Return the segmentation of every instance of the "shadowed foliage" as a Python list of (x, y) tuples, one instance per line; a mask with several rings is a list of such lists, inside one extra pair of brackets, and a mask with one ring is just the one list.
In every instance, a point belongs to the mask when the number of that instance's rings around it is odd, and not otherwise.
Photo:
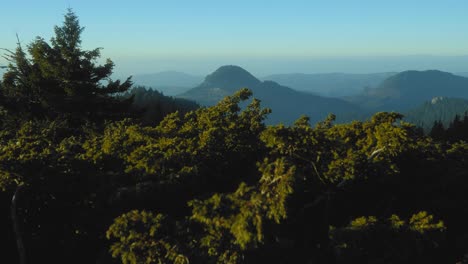
[[(403, 115), (395, 112), (377, 112), (369, 120), (335, 124), (337, 116), (331, 114), (312, 125), (308, 116), (300, 116), (290, 125), (265, 125), (271, 110), (263, 107), (253, 90), (230, 87), (229, 94), (209, 107), (199, 107), (192, 102), (165, 97), (159, 92), (143, 88), (127, 91), (132, 83), (109, 80), (114, 64), (110, 61), (98, 66), (99, 50), (82, 51), (80, 37), (83, 30), (74, 12), (68, 11), (63, 26), (55, 28), (55, 36), (49, 43), (38, 37), (26, 51), (19, 44), (16, 51), (6, 54), (11, 63), (0, 84), (0, 226), (3, 262), (8, 263), (126, 263), (130, 264), (257, 263), (465, 263), (468, 250), (468, 145), (466, 139), (466, 117), (456, 117), (447, 128), (438, 123), (427, 136), (415, 125), (402, 121)], [(260, 82), (238, 68), (237, 73), (253, 85)], [(283, 87), (268, 82), (268, 87), (285, 91)], [(207, 79), (213, 78), (226, 73), (221, 70)]]

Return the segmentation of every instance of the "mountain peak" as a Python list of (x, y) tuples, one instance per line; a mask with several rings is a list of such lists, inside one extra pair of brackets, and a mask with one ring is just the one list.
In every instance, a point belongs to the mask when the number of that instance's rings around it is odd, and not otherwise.
[(418, 92), (427, 92), (429, 88), (433, 88), (437, 90), (443, 89), (443, 87), (453, 83), (460, 83), (462, 82), (466, 84), (467, 79), (463, 77), (454, 75), (454, 74), (437, 70), (416, 71), (412, 70), (410, 71), (405, 71), (395, 75), (389, 78), (381, 84), (381, 87), (391, 86), (390, 87), (396, 86), (400, 86), (400, 89), (405, 88), (408, 90), (418, 90)]
[(208, 75), (202, 85), (208, 87), (217, 87), (227, 89), (233, 91), (237, 90), (241, 88), (245, 87), (249, 88), (257, 85), (261, 82), (255, 77), (250, 73), (244, 69), (238, 66), (232, 65), (225, 65), (227, 66), (222, 66), (212, 73)]
[(432, 76), (430, 77), (439, 76), (444, 76), (448, 77), (455, 76), (451, 73), (438, 70), (426, 70), (422, 71), (412, 70), (407, 70), (409, 71), (404, 71), (397, 74), (394, 76), (400, 77), (404, 76), (406, 77), (408, 76), (417, 78), (421, 76)]

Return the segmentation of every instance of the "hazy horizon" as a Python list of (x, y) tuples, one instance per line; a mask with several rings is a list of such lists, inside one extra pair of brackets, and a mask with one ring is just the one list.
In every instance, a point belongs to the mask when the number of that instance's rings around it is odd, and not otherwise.
[[(180, 72), (196, 76), (205, 76), (211, 73), (221, 66), (228, 65), (236, 65), (245, 69), (258, 78), (262, 78), (270, 75), (279, 74), (293, 74), (297, 73), (306, 74), (338, 73), (357, 74), (362, 74), (392, 72), (400, 72), (410, 70), (416, 70), (420, 71), (429, 70), (438, 70), (453, 73), (464, 73), (468, 72), (468, 56), (446, 56), (415, 55), (411, 56), (380, 56), (372, 57), (368, 56), (356, 57), (351, 56), (345, 57), (290, 58), (261, 58), (257, 57), (247, 58), (196, 58), (186, 59), (168, 58), (160, 59), (156, 58), (136, 59), (122, 58), (112, 59), (116, 65), (113, 73), (114, 78), (125, 78), (129, 76), (152, 74), (170, 71)], [(5, 60), (0, 60), (0, 66), (6, 65)], [(0, 69), (0, 73), (4, 73), (4, 69)]]
[(390, 56), (368, 57), (349, 57), (295, 58), (234, 58), (218, 59), (202, 58), (189, 60), (151, 59), (136, 62), (129, 59), (115, 60), (116, 66), (116, 76), (122, 77), (126, 75), (134, 75), (149, 74), (168, 71), (176, 71), (198, 76), (204, 76), (214, 71), (219, 67), (225, 65), (237, 65), (247, 70), (257, 77), (264, 77), (269, 75), (278, 74), (305, 73), (303, 74), (328, 73), (351, 73), (360, 74), (386, 72), (399, 72), (409, 70), (439, 70), (453, 73), (468, 72), (468, 56), (442, 56), (416, 55), (414, 56)]
[[(67, 8), (73, 8), (85, 29), (83, 36), (83, 48), (103, 47), (102, 58), (111, 58), (115, 63), (115, 76), (120, 78), (131, 75), (173, 70), (196, 75), (206, 75), (222, 65), (240, 65), (257, 76), (281, 73), (319, 73), (332, 72), (361, 73), (435, 69), (451, 72), (468, 72), (468, 34), (462, 34), (468, 24), (468, 2), (456, 0), (441, 1), (405, 1), (399, 0), (386, 3), (367, 0), (354, 3), (347, 1), (291, 1), (284, 3), (265, 1), (238, 1), (230, 3), (217, 1), (137, 1), (130, 4), (126, 1), (89, 1), (58, 0), (45, 2), (29, 1), (9, 1), (2, 4), (2, 18), (9, 23), (0, 23), (0, 48), (15, 49), (17, 33), (24, 47), (38, 35), (48, 40), (54, 35), (53, 26), (61, 24)], [(5, 60), (1, 58), (0, 65), (5, 65)]]

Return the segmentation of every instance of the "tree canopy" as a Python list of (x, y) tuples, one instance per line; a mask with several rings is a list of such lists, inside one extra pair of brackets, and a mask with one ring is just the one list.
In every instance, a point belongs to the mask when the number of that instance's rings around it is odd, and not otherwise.
[[(171, 263), (175, 264), (202, 263), (453, 263), (467, 261), (468, 243), (468, 145), (462, 136), (466, 119), (455, 118), (446, 134), (443, 127), (433, 128), (433, 135), (426, 135), (413, 124), (402, 121), (403, 115), (392, 112), (377, 112), (368, 120), (336, 125), (333, 113), (317, 124), (311, 124), (309, 117), (301, 116), (292, 126), (264, 124), (270, 112), (247, 88), (241, 89), (210, 107), (200, 107), (190, 102), (165, 97), (157, 92), (141, 88), (129, 91), (130, 78), (123, 82), (110, 80), (113, 64), (110, 60), (98, 66), (99, 50), (83, 51), (80, 37), (83, 31), (75, 14), (69, 9), (63, 25), (55, 28), (55, 36), (49, 43), (39, 37), (25, 49), (19, 44), (14, 52), (6, 53), (11, 62), (0, 86), (0, 227), (3, 258), (8, 263), (121, 263), (136, 264)], [(129, 115), (129, 107), (138, 108)]]
[(6, 58), (10, 63), (4, 76), (3, 81), (2, 94), (7, 99), (12, 112), (19, 112), (36, 116), (45, 116), (54, 118), (60, 115), (72, 114), (75, 118), (80, 116), (88, 118), (109, 118), (113, 115), (124, 112), (128, 103), (117, 100), (113, 95), (127, 91), (132, 85), (130, 76), (124, 83), (119, 80), (113, 81), (111, 75), (115, 64), (108, 58), (104, 65), (97, 64), (100, 54), (100, 48), (87, 51), (82, 49), (81, 38), (84, 28), (80, 26), (78, 18), (70, 8), (65, 16), (63, 26), (56, 26), (54, 30), (55, 36), (50, 40), (50, 44), (42, 38), (38, 37), (24, 49), (19, 40), (15, 51), (7, 51)]

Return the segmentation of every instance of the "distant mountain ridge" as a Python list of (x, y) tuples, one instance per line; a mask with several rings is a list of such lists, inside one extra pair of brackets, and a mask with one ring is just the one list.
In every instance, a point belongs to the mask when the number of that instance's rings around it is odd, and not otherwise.
[(369, 89), (359, 96), (351, 97), (348, 100), (353, 103), (358, 104), (368, 109), (375, 111), (406, 111), (435, 97), (468, 98), (468, 78), (436, 70), (429, 70), (425, 71), (408, 71), (402, 72), (388, 78), (374, 89)]
[(229, 65), (220, 67), (214, 72), (206, 77), (203, 83), (196, 87), (178, 96), (187, 99), (193, 100), (203, 105), (213, 105), (226, 96), (230, 95), (239, 89), (245, 87), (251, 89), (255, 97), (261, 100), (263, 106), (271, 108), (273, 112), (269, 117), (268, 123), (281, 123), (290, 124), (302, 115), (308, 115), (313, 123), (324, 119), (330, 113), (334, 113), (340, 118), (344, 119), (352, 113), (358, 114), (361, 110), (352, 104), (340, 99), (322, 97), (307, 93), (297, 91), (272, 81), (261, 81), (247, 71), (238, 66)]
[[(457, 104), (456, 109), (463, 109), (462, 102), (455, 98), (468, 99), (468, 78), (454, 74), (437, 70), (419, 71), (406, 71), (399, 73), (352, 74), (338, 73), (316, 74), (287, 74), (271, 75), (269, 79), (283, 80), (285, 82), (307, 85), (309, 83), (324, 84), (313, 87), (327, 87), (331, 89), (328, 93), (333, 94), (333, 87), (348, 87), (346, 91), (342, 91), (339, 95), (343, 98), (333, 98), (321, 96), (315, 93), (299, 91), (289, 86), (280, 84), (269, 80), (261, 81), (246, 70), (238, 66), (228, 65), (219, 68), (204, 78), (173, 71), (136, 76), (135, 82), (160, 90), (165, 94), (172, 95), (178, 93), (178, 97), (192, 100), (207, 106), (215, 104), (226, 96), (232, 95), (238, 89), (246, 87), (251, 89), (255, 97), (261, 99), (263, 107), (270, 107), (274, 111), (270, 116), (268, 122), (290, 124), (301, 115), (308, 115), (313, 123), (323, 119), (329, 113), (335, 113), (340, 121), (349, 121), (355, 119), (363, 119), (378, 111), (395, 111), (403, 113), (408, 116), (407, 120), (423, 126), (429, 125), (435, 117), (451, 118), (455, 110), (448, 105), (432, 110), (424, 105), (434, 98), (449, 98), (443, 102)], [(356, 93), (359, 86), (364, 83), (370, 84), (366, 89), (359, 87), (360, 95), (342, 96), (347, 93)], [(185, 85), (187, 87), (161, 86), (162, 83)], [(152, 85), (148, 82), (158, 80), (159, 85)]]
[(342, 73), (328, 73), (306, 74), (302, 73), (284, 74), (276, 74), (263, 77), (262, 80), (270, 80), (297, 90), (310, 92), (321, 96), (340, 97), (345, 96), (356, 95), (362, 92), (366, 88), (379, 86), (378, 85), (387, 78), (396, 74), (396, 72), (387, 72), (383, 73), (356, 74)]

